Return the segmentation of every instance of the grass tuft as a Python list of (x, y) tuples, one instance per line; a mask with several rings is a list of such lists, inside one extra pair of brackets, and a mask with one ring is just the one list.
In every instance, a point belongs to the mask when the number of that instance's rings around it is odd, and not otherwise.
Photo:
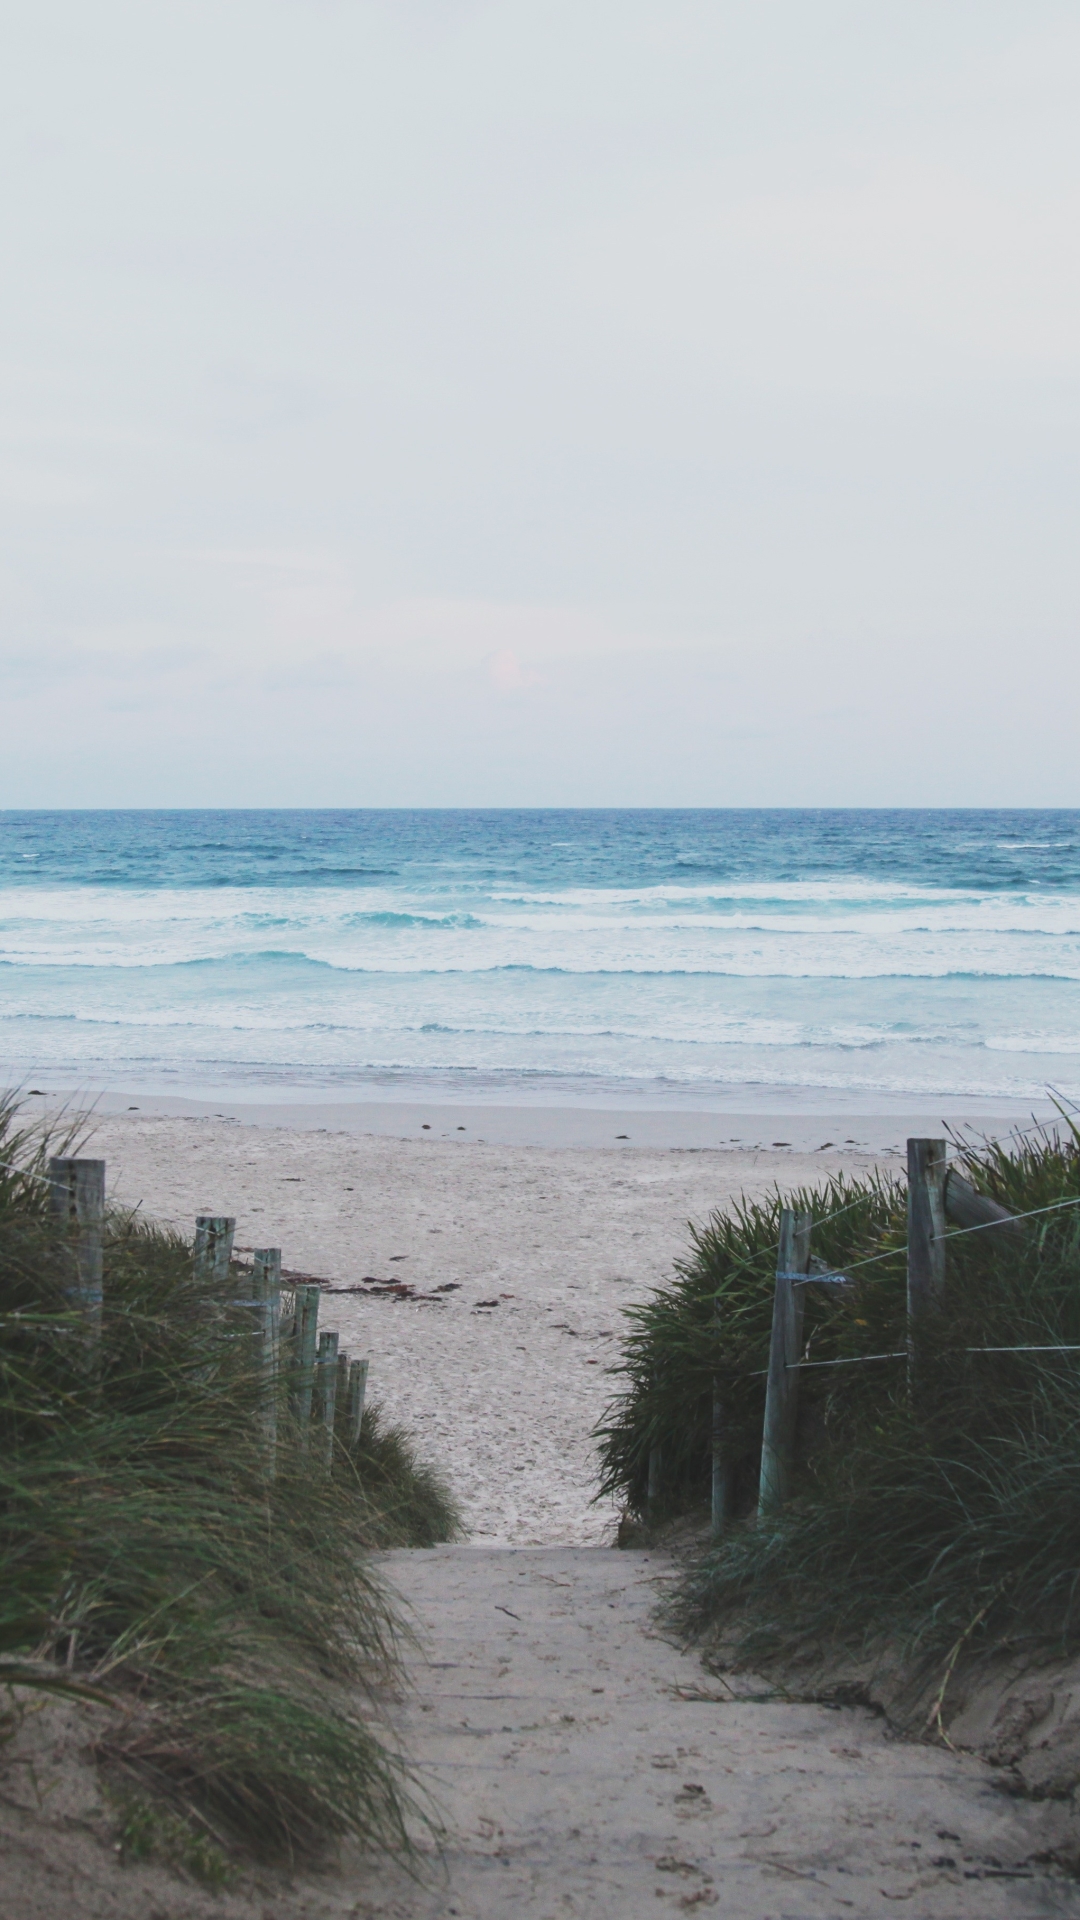
[[(756, 1500), (780, 1213), (784, 1205), (807, 1211), (814, 1217), (813, 1251), (830, 1265), (892, 1248), (894, 1253), (859, 1290), (857, 1302), (809, 1289), (805, 1322), (808, 1348), (815, 1359), (902, 1345), (903, 1310), (897, 1283), (904, 1273), (905, 1199), (901, 1184), (876, 1174), (860, 1181), (839, 1174), (819, 1188), (737, 1202), (702, 1227), (690, 1226), (691, 1252), (676, 1264), (674, 1281), (625, 1311), (628, 1329), (614, 1374), (624, 1382), (599, 1427), (601, 1496), (616, 1496), (637, 1518), (670, 1518), (690, 1511), (709, 1496), (713, 1383), (719, 1383), (725, 1406), (724, 1461), (734, 1474), (739, 1508), (748, 1513)], [(806, 1429), (819, 1425), (829, 1389), (815, 1384), (801, 1396)], [(647, 1500), (649, 1454), (661, 1450), (660, 1498), (650, 1513)], [(875, 1398), (877, 1382), (853, 1381), (856, 1396)]]
[(358, 1447), (350, 1460), (366, 1519), (362, 1523), (371, 1544), (384, 1548), (405, 1546), (428, 1547), (462, 1537), (463, 1530), (460, 1509), (442, 1473), (420, 1458), (410, 1434), (400, 1425), (385, 1426), (378, 1404), (368, 1403), (364, 1410)]
[[(802, 1373), (794, 1496), (782, 1513), (759, 1523), (755, 1509), (781, 1195), (714, 1217), (669, 1286), (633, 1310), (621, 1368), (625, 1384), (599, 1432), (605, 1489), (643, 1513), (649, 1449), (661, 1446), (663, 1500), (669, 1514), (700, 1508), (709, 1494), (712, 1382), (718, 1381), (725, 1408), (725, 1449), (739, 1488), (737, 1521), (690, 1568), (675, 1604), (675, 1619), (691, 1635), (734, 1630), (744, 1660), (887, 1634), (928, 1657), (956, 1644), (1075, 1647), (1080, 1640), (1080, 1354), (968, 1352), (969, 1348), (1080, 1344), (1080, 1206), (1029, 1220), (1021, 1237), (979, 1233), (949, 1241), (943, 1307), (928, 1325), (913, 1394), (903, 1361)], [(857, 1268), (851, 1290), (807, 1289), (806, 1358), (837, 1359), (904, 1348), (906, 1335), (905, 1192), (899, 1181), (838, 1179), (784, 1202), (814, 1214), (813, 1248), (832, 1268)], [(961, 1172), (979, 1189), (1018, 1214), (1080, 1196), (1080, 1134), (1064, 1124), (1057, 1134), (1035, 1135), (1011, 1152), (998, 1144), (957, 1148)]]
[[(0, 1676), (109, 1699), (123, 1707), (99, 1739), (99, 1756), (142, 1797), (164, 1798), (192, 1830), (288, 1857), (340, 1835), (403, 1849), (411, 1797), (406, 1769), (386, 1731), (379, 1705), (398, 1670), (400, 1630), (368, 1550), (376, 1544), (429, 1544), (457, 1528), (456, 1511), (441, 1481), (418, 1462), (405, 1435), (367, 1414), (359, 1452), (330, 1475), (285, 1412), (284, 1382), (264, 1376), (244, 1311), (230, 1304), (238, 1276), (221, 1293), (195, 1271), (190, 1244), (133, 1216), (113, 1216), (106, 1235), (103, 1335), (93, 1351), (66, 1292), (67, 1252), (39, 1176), (57, 1145), (19, 1126), (17, 1104), (0, 1100), (0, 1160), (24, 1169), (0, 1177)], [(268, 1478), (264, 1439), (267, 1394), (279, 1410), (276, 1472)]]
[(213, 1891), (222, 1891), (234, 1884), (238, 1871), (226, 1850), (211, 1835), (193, 1828), (191, 1823), (160, 1803), (128, 1792), (119, 1797), (116, 1848), (123, 1865), (155, 1861), (173, 1866)]

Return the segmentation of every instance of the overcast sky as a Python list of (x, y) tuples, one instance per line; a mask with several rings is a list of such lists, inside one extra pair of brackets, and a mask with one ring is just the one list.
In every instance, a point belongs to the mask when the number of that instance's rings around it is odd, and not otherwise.
[(0, 39), (3, 740), (0, 805), (1080, 805), (1080, 588), (1077, 507), (1080, 340), (1080, 11), (1069, 0), (76, 0), (9, 7)]

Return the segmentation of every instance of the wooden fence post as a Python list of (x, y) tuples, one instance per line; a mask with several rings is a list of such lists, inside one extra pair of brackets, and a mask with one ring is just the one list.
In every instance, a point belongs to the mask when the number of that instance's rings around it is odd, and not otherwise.
[(340, 1428), (343, 1434), (347, 1418), (348, 1398), (348, 1383), (350, 1360), (348, 1352), (339, 1348), (337, 1359), (337, 1366), (335, 1396), (335, 1429)]
[(65, 1225), (69, 1236), (72, 1266), (72, 1283), (65, 1291), (84, 1314), (88, 1345), (95, 1345), (100, 1338), (102, 1317), (104, 1220), (105, 1216), (105, 1160), (57, 1156), (49, 1159), (48, 1170), (52, 1213)]
[(367, 1357), (350, 1362), (348, 1373), (348, 1390), (346, 1428), (347, 1441), (351, 1451), (355, 1449), (359, 1442), (366, 1392), (369, 1362)]
[(775, 1512), (789, 1496), (794, 1447), (804, 1296), (804, 1288), (796, 1280), (809, 1272), (812, 1216), (785, 1209), (781, 1211), (779, 1249), (766, 1394), (758, 1509), (760, 1517)]
[(228, 1277), (236, 1220), (230, 1217), (199, 1215), (197, 1219), (194, 1246), (194, 1265), (197, 1276), (207, 1282), (224, 1285)]
[(279, 1369), (281, 1255), (280, 1248), (255, 1250), (253, 1254), (253, 1296), (257, 1303), (255, 1311), (261, 1346), (261, 1359), (265, 1391), (261, 1414), (264, 1443), (270, 1477), (274, 1473), (277, 1431), (277, 1384)]
[(297, 1288), (295, 1294), (295, 1319), (294, 1350), (290, 1396), (294, 1418), (305, 1434), (311, 1418), (317, 1342), (317, 1326), (320, 1292), (318, 1286), (306, 1285)]
[(909, 1138), (907, 1142), (908, 1178), (907, 1215), (907, 1308), (909, 1335), (922, 1317), (940, 1304), (945, 1274), (945, 1190), (948, 1146), (946, 1140)]
[(714, 1537), (719, 1537), (732, 1515), (734, 1501), (733, 1468), (722, 1460), (725, 1427), (724, 1408), (719, 1381), (714, 1378), (712, 1397), (711, 1441), (712, 1445), (711, 1506), (711, 1529)]
[(315, 1413), (317, 1424), (317, 1448), (328, 1475), (332, 1469), (337, 1377), (338, 1345), (339, 1336), (336, 1331), (327, 1330), (320, 1334), (318, 1343), (317, 1386)]

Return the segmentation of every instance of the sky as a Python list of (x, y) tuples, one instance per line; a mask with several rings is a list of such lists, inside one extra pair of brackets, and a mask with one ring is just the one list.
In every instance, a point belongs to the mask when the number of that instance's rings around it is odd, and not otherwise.
[(41, 0), (6, 12), (0, 61), (0, 526), (0, 806), (1079, 805), (1080, 12), (1067, 0), (153, 0)]

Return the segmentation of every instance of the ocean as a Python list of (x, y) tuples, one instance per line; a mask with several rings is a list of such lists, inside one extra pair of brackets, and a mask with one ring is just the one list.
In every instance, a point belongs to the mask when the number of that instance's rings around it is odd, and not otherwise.
[(1080, 1101), (1080, 811), (391, 811), (8, 812), (0, 814), (0, 1073), (5, 1083), (259, 1097), (431, 1097), (710, 1106), (743, 1090), (1032, 1099), (1051, 1086)]

